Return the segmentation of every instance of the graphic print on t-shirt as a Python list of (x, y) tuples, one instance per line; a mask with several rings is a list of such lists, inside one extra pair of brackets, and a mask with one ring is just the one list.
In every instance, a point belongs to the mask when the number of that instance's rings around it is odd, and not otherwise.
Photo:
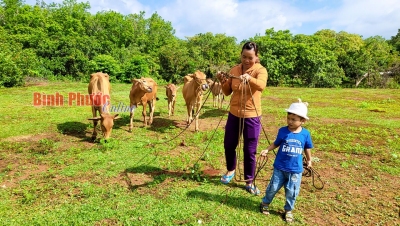
[(301, 141), (300, 141), (296, 139), (289, 139), (285, 141), (285, 142), (282, 146), (282, 152), (290, 156), (294, 157), (300, 154), (302, 154), (303, 149), (302, 146)]

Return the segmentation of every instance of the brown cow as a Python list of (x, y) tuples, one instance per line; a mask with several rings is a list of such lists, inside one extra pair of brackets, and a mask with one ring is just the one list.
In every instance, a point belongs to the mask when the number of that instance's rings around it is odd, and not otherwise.
[(176, 92), (180, 88), (171, 83), (166, 86), (165, 85), (166, 90), (166, 94), (168, 101), (168, 116), (174, 115), (174, 111), (176, 100)]
[[(144, 126), (151, 125), (153, 121), (153, 117), (157, 96), (156, 98), (157, 90), (157, 85), (155, 81), (151, 78), (143, 78), (139, 79), (133, 79), (132, 82), (133, 84), (129, 94), (130, 102), (130, 110), (131, 108), (130, 117), (130, 122), (129, 131), (132, 131), (133, 125), (134, 109), (139, 105), (143, 105), (143, 111), (142, 111)], [(146, 107), (148, 103), (149, 105), (150, 113), (150, 117), (147, 123)]]
[[(99, 72), (91, 74), (91, 77), (88, 88), (88, 92), (90, 96), (92, 108), (92, 112), (93, 118), (88, 119), (93, 121), (94, 127), (92, 137), (93, 140), (95, 140), (97, 136), (96, 127), (100, 119), (101, 130), (103, 134), (103, 138), (107, 139), (110, 137), (115, 120), (120, 118), (118, 114), (114, 115), (109, 115), (109, 109), (111, 104), (110, 99), (111, 86), (109, 82), (109, 75)], [(100, 117), (97, 117), (97, 112), (99, 112)]]
[(211, 90), (213, 97), (213, 107), (218, 107), (218, 109), (220, 109), (222, 108), (222, 104), (224, 99), (224, 95), (223, 95), (221, 83), (217, 81), (215, 82), (211, 79), (207, 79), (207, 82)]
[(198, 70), (193, 74), (189, 74), (184, 77), (184, 85), (182, 90), (184, 98), (186, 103), (187, 109), (187, 125), (189, 126), (193, 119), (194, 109), (196, 106), (195, 119), (195, 131), (199, 130), (198, 120), (201, 102), (202, 102), (203, 91), (205, 91), (209, 88), (206, 79), (206, 75)]

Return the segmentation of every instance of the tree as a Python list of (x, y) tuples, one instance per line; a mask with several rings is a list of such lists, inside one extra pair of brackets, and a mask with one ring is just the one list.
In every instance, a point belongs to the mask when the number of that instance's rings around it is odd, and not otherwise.
[(215, 35), (210, 32), (204, 34), (200, 33), (192, 37), (188, 37), (188, 48), (189, 54), (193, 60), (195, 64), (195, 68), (200, 70), (206, 73), (208, 77), (212, 77), (216, 72), (218, 70), (226, 70), (238, 62), (240, 54), (240, 49), (236, 43), (236, 38), (232, 37), (229, 37), (224, 34), (217, 34)]
[(96, 55), (90, 62), (91, 66), (90, 67), (90, 71), (95, 72), (100, 72), (107, 73), (110, 77), (110, 81), (116, 81), (119, 76), (120, 72), (120, 66), (119, 62), (115, 60), (112, 56), (108, 55)]
[(288, 30), (280, 31), (275, 32), (273, 28), (265, 30), (265, 36), (256, 36), (253, 40), (258, 44), (259, 50), (260, 63), (267, 67), (268, 73), (268, 83), (275, 86), (282, 85), (288, 85), (292, 83), (293, 77), (295, 74), (294, 70), (295, 66), (295, 60), (297, 56), (296, 46), (293, 40), (293, 36)]
[(397, 52), (400, 52), (400, 29), (398, 29), (398, 33), (394, 36), (393, 35), (389, 41), (388, 41), (390, 45), (392, 45)]
[(301, 35), (296, 35), (294, 39), (296, 44), (297, 54), (295, 66), (296, 78), (293, 84), (298, 84), (302, 86), (315, 87), (339, 87), (344, 77), (344, 73), (337, 63), (337, 58), (333, 51), (324, 48), (324, 43), (320, 41), (320, 37), (315, 35), (311, 36)]

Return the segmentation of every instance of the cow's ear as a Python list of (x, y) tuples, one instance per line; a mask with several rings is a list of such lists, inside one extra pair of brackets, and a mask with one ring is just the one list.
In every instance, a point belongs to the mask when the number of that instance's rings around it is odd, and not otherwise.
[(164, 87), (167, 89), (170, 87), (166, 86)]
[(87, 120), (96, 121), (97, 121), (101, 119), (100, 117), (96, 117), (94, 118), (90, 118)]
[(132, 79), (131, 81), (134, 85), (135, 83), (141, 81), (138, 79)]
[(118, 115), (120, 114), (117, 114), (113, 116), (115, 117), (113, 118), (114, 120), (122, 118)]

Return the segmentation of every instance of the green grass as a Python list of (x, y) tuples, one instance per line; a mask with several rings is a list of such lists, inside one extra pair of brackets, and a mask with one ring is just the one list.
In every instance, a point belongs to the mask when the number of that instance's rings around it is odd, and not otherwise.
[[(112, 137), (107, 143), (102, 140), (93, 144), (90, 140), (93, 126), (88, 119), (92, 117), (89, 106), (80, 106), (33, 106), (33, 93), (52, 94), (57, 92), (66, 97), (70, 92), (86, 94), (87, 83), (53, 82), (44, 85), (5, 89), (0, 89), (2, 104), (0, 111), (0, 201), (0, 222), (4, 225), (197, 225), (284, 225), (280, 215), (285, 201), (283, 190), (279, 192), (271, 205), (271, 216), (264, 216), (257, 211), (262, 196), (250, 196), (244, 189), (244, 183), (234, 182), (227, 186), (219, 183), (219, 175), (225, 171), (223, 141), (227, 111), (212, 108), (212, 96), (208, 96), (200, 116), (200, 132), (194, 132), (194, 124), (185, 131), (186, 109), (181, 92), (178, 92), (175, 116), (168, 117), (167, 103), (163, 86), (159, 86), (154, 123), (149, 127), (142, 127), (141, 106), (135, 111), (133, 132), (128, 132), (129, 112), (118, 112), (122, 118), (115, 122)], [(309, 120), (304, 126), (311, 131), (315, 147), (311, 153), (315, 159), (313, 164), (325, 185), (324, 190), (318, 190), (312, 186), (312, 178), (303, 177), (302, 189), (294, 212), (296, 225), (346, 225), (359, 224), (376, 225), (399, 224), (400, 188), (400, 114), (400, 94), (397, 90), (361, 89), (308, 89), (267, 87), (263, 95), (263, 111), (262, 124), (267, 136), (261, 133), (259, 150), (266, 148), (274, 139), (279, 128), (285, 125), (286, 108), (299, 98), (309, 103)], [(111, 104), (129, 104), (130, 84), (112, 84)], [(263, 192), (270, 178), (274, 155), (270, 154), (268, 163), (258, 176), (256, 183)], [(206, 174), (206, 170), (214, 170), (218, 174)]]

